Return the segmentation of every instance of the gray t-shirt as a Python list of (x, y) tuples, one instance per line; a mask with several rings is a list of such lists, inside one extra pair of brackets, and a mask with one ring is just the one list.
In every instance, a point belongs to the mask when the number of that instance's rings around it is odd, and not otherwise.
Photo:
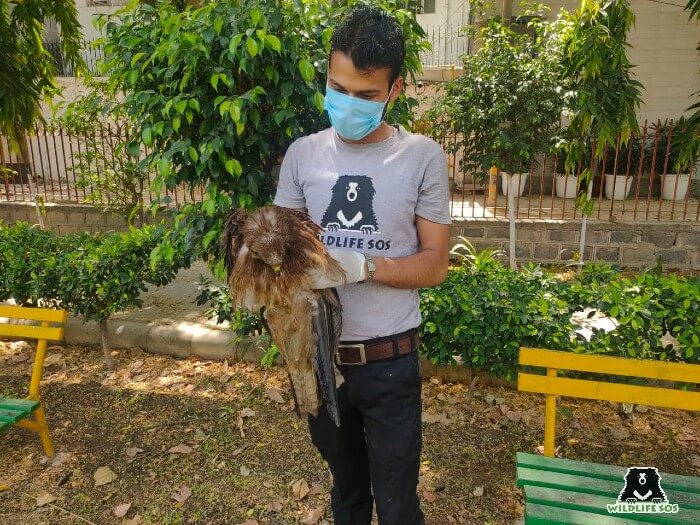
[[(344, 143), (331, 128), (296, 140), (289, 148), (284, 158), (274, 203), (279, 206), (293, 208), (306, 208), (313, 220), (324, 228), (322, 239), (328, 248), (343, 248), (377, 256), (402, 257), (418, 253), (419, 243), (415, 222), (416, 215), (440, 224), (450, 224), (448, 176), (445, 155), (439, 144), (424, 136), (410, 133), (397, 126), (392, 137), (381, 142), (361, 145)], [(401, 289), (374, 283), (359, 283), (337, 288), (343, 309), (343, 341), (357, 341), (395, 334), (419, 326), (421, 322), (418, 291), (414, 289)]]

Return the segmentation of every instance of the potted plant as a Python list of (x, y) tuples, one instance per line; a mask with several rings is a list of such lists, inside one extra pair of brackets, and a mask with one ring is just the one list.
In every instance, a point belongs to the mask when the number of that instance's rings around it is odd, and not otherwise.
[(626, 199), (633, 185), (635, 173), (638, 171), (640, 158), (642, 149), (641, 140), (636, 136), (631, 138), (625, 143), (621, 143), (615, 147), (611, 146), (607, 147), (605, 151), (602, 165), (605, 184), (605, 195), (607, 199), (616, 200), (622, 200)]
[[(688, 122), (682, 117), (674, 126), (667, 121), (652, 126), (652, 132), (647, 140), (645, 156), (645, 171), (652, 174), (652, 161), (653, 163), (653, 175), (661, 178), (661, 198), (665, 200), (684, 200), (688, 191), (690, 180), (690, 159), (683, 155), (683, 140), (685, 136), (684, 130)], [(654, 149), (656, 143), (656, 154), (654, 157)]]
[(566, 168), (565, 162), (566, 160), (566, 153), (561, 150), (557, 150), (553, 156), (553, 174), (556, 197), (570, 199), (576, 197), (579, 189), (579, 179), (576, 171), (570, 173)]
[[(549, 150), (553, 139), (559, 129), (564, 93), (560, 85), (561, 78), (558, 57), (549, 47), (556, 44), (556, 39), (543, 37), (534, 42), (528, 35), (519, 35), (498, 19), (492, 17), (482, 27), (480, 37), (483, 44), (476, 53), (462, 57), (465, 74), (445, 85), (446, 95), (436, 100), (428, 115), (432, 123), (431, 134), (438, 140), (448, 137), (458, 137), (447, 148), (449, 152), (460, 152), (459, 168), (464, 174), (473, 173), (479, 182), (485, 182), (493, 166), (501, 173), (503, 193), (507, 196), (511, 236), (510, 258), (511, 267), (515, 267), (514, 250), (515, 206), (513, 195), (524, 190), (528, 173), (538, 155)], [(553, 31), (542, 21), (541, 34), (547, 36)]]

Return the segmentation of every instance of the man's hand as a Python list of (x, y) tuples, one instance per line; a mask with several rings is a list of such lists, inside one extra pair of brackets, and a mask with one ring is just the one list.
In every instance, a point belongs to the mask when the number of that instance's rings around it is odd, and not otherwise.
[(334, 279), (324, 273), (314, 270), (310, 274), (312, 282), (312, 289), (321, 289), (342, 286), (346, 284), (351, 284), (366, 280), (366, 265), (365, 256), (358, 252), (348, 250), (334, 249), (328, 249), (329, 255), (339, 263), (345, 274), (345, 278)]

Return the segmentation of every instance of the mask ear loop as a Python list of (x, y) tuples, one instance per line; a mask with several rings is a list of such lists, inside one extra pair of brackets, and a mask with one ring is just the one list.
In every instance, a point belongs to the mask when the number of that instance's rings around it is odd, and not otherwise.
[(384, 120), (388, 111), (388, 104), (395, 84), (395, 80), (391, 86), (390, 91), (389, 89), (389, 94), (384, 104), (384, 108), (382, 114), (381, 121), (385, 121)]

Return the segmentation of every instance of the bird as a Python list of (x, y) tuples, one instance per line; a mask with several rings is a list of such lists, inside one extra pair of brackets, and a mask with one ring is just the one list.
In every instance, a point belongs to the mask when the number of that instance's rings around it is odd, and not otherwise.
[(323, 274), (341, 282), (346, 275), (339, 263), (331, 257), (319, 237), (323, 230), (305, 211), (269, 205), (250, 212), (241, 208), (232, 210), (225, 218), (220, 243), (233, 306), (260, 314), (264, 326), (277, 346), (284, 361), (292, 388), (297, 416), (301, 418), (305, 413), (317, 417), (323, 405), (336, 426), (340, 426), (336, 388), (342, 383), (342, 377), (335, 366), (333, 358), (338, 347), (342, 328), (342, 307), (335, 288), (312, 289), (312, 275)]

